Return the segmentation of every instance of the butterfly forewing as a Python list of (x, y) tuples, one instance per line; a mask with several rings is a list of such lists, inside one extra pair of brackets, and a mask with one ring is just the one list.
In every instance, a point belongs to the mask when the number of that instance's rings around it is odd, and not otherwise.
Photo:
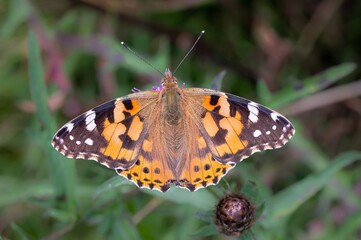
[(54, 148), (66, 156), (72, 158), (92, 159), (110, 168), (128, 168), (134, 165), (137, 159), (144, 136), (146, 127), (144, 121), (149, 112), (156, 101), (158, 96), (156, 92), (150, 91), (148, 92), (136, 93), (110, 101), (95, 108), (77, 117), (62, 127), (55, 135), (52, 141)]
[(200, 116), (194, 118), (198, 122), (199, 129), (207, 144), (211, 150), (214, 158), (221, 163), (235, 163), (251, 155), (255, 152), (282, 147), (294, 134), (294, 129), (291, 123), (284, 117), (280, 114), (252, 101), (229, 94), (212, 90), (192, 88), (193, 89), (186, 89), (186, 93), (190, 100), (188, 106), (194, 110), (192, 111)]

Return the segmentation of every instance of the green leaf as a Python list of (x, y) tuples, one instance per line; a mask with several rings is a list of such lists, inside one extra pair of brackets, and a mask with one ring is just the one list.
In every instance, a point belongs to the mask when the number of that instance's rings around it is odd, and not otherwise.
[(12, 223), (14, 224), (11, 224), (12, 231), (13, 229), (16, 234), (17, 236), (17, 239), (24, 240), (28, 240), (29, 238), (27, 236), (26, 232), (20, 227), (16, 224)]
[(242, 240), (253, 240), (255, 239), (254, 235), (253, 235), (251, 230), (249, 230), (251, 229), (247, 230), (244, 232), (242, 234), (239, 239)]
[[(152, 190), (143, 188), (141, 190), (146, 193), (153, 196), (158, 197), (162, 199), (171, 201), (182, 204), (189, 204), (193, 206), (202, 210), (208, 210), (213, 209), (216, 202), (216, 199), (214, 195), (210, 193), (207, 189), (201, 189), (195, 192), (191, 192), (185, 189), (180, 188), (172, 186), (169, 191), (165, 192), (160, 192), (156, 190)], [(94, 197), (98, 197), (101, 194), (114, 188), (124, 185), (130, 185), (134, 186), (135, 185), (123, 177), (115, 176), (110, 179), (97, 188), (96, 193), (95, 191)]]
[(215, 196), (210, 193), (211, 192), (206, 189), (201, 189), (195, 192), (191, 192), (185, 189), (180, 188), (176, 187), (173, 186), (169, 191), (165, 192), (165, 193), (153, 190), (143, 189), (142, 189), (144, 192), (149, 194), (163, 199), (168, 200), (181, 204), (188, 204), (202, 210), (209, 210), (214, 208), (216, 201), (216, 200)]
[(49, 195), (53, 195), (54, 192), (52, 187), (48, 183), (38, 182), (33, 182), (29, 181), (22, 183), (17, 182), (19, 181), (10, 181), (7, 179), (0, 178), (0, 182), (2, 181), (6, 182), (6, 186), (0, 185), (0, 189), (3, 194), (2, 195), (0, 199), (0, 207), (4, 207), (12, 203), (17, 201), (26, 199), (31, 197)]
[(344, 167), (352, 163), (357, 160), (361, 160), (361, 152), (351, 151), (352, 152), (347, 152), (340, 155), (325, 169), (315, 174), (311, 175), (300, 181), (290, 186), (274, 196), (272, 200), (268, 204), (268, 208), (266, 208), (266, 214), (268, 222), (269, 223), (265, 225), (272, 225), (281, 219), (288, 216), (294, 212), (298, 207), (310, 198), (318, 191), (328, 183), (334, 175), (336, 173)]
[(122, 185), (135, 185), (126, 179), (117, 175), (111, 178), (98, 187), (95, 192), (93, 196), (95, 198), (96, 198), (101, 194), (112, 189)]
[(266, 103), (268, 107), (278, 109), (296, 100), (314, 93), (321, 90), (342, 79), (356, 69), (356, 64), (352, 63), (344, 63), (339, 65), (332, 67), (314, 76), (305, 79), (300, 81), (303, 85), (299, 89), (295, 90), (293, 86), (286, 87), (281, 91), (272, 97), (271, 101)]
[(75, 214), (76, 203), (75, 190), (74, 188), (76, 184), (75, 177), (75, 165), (74, 161), (65, 158), (51, 147), (51, 142), (53, 134), (56, 132), (56, 124), (54, 119), (50, 113), (47, 105), (48, 101), (47, 92), (44, 79), (44, 71), (40, 55), (40, 51), (34, 31), (29, 31), (28, 36), (29, 65), (30, 85), (31, 95), (36, 107), (36, 115), (41, 127), (40, 134), (42, 142), (42, 146), (46, 154), (46, 158), (48, 166), (50, 178), (51, 178), (55, 193), (57, 197), (65, 197), (66, 207), (69, 211)]
[(257, 86), (257, 96), (259, 97), (260, 101), (260, 102), (267, 103), (272, 99), (272, 94), (268, 88), (265, 82), (261, 80), (260, 79), (257, 83), (256, 88)]
[(189, 239), (189, 237), (194, 230), (198, 229), (198, 219), (195, 218), (193, 214), (194, 214), (194, 210), (193, 209), (183, 205), (184, 206), (178, 206), (180, 207), (182, 216), (177, 222), (178, 223), (173, 225), (173, 229), (168, 236), (168, 239), (181, 240), (185, 239)]
[(198, 238), (202, 237), (206, 237), (220, 234), (217, 229), (215, 225), (214, 224), (210, 224), (203, 227), (202, 227), (197, 231), (192, 234), (192, 237), (196, 237)]
[(195, 215), (197, 218), (202, 220), (203, 221), (210, 223), (212, 223), (214, 219), (215, 213), (214, 209), (207, 211), (199, 211), (195, 213)]
[(320, 149), (316, 142), (309, 138), (303, 130), (303, 126), (300, 122), (296, 120), (292, 120), (293, 126), (294, 126), (296, 130), (296, 134), (295, 134), (290, 142), (290, 145), (297, 149), (302, 149), (302, 150), (305, 154), (305, 164), (307, 164), (309, 168), (310, 168), (315, 171), (323, 170), (328, 164), (329, 159), (328, 158), (324, 152)]
[(346, 218), (346, 220), (340, 225), (333, 229), (335, 231), (333, 231), (322, 239), (326, 239), (331, 240), (333, 239), (335, 240), (342, 239), (352, 239), (351, 237), (355, 235), (352, 235), (359, 231), (361, 224), (361, 216), (360, 212), (356, 212)]
[(16, 29), (18, 27), (25, 22), (29, 15), (31, 9), (27, 0), (13, 0), (9, 2), (9, 8), (6, 10), (1, 10), (7, 15), (5, 20), (0, 28), (0, 37), (4, 39), (9, 38)]
[(98, 234), (105, 239), (125, 239), (134, 240), (141, 239), (137, 228), (135, 224), (131, 221), (130, 217), (130, 213), (128, 211), (124, 206), (123, 202), (119, 202), (121, 203), (116, 203), (112, 206), (104, 206), (98, 217), (99, 223), (97, 227)]
[(244, 196), (248, 198), (248, 200), (252, 202), (254, 204), (256, 204), (260, 202), (260, 198), (258, 189), (255, 183), (251, 181), (247, 181), (244, 185), (241, 190), (241, 193), (245, 195)]

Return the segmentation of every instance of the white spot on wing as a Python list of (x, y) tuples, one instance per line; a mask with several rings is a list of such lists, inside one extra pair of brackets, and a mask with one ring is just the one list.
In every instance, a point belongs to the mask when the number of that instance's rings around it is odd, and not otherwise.
[(74, 139), (73, 135), (70, 135), (69, 138), (70, 140), (74, 140)]
[(74, 126), (74, 124), (72, 123), (68, 123), (66, 126), (68, 132), (71, 132)]
[(93, 121), (87, 125), (86, 128), (87, 130), (91, 132), (92, 131), (96, 128), (96, 125), (94, 121)]
[(270, 131), (266, 131), (266, 134), (269, 135), (270, 135)]
[(276, 124), (275, 126), (274, 124), (272, 127), (273, 130), (276, 130), (277, 128)]
[(250, 112), (249, 115), (249, 120), (253, 122), (254, 123), (256, 123), (258, 120), (259, 109), (256, 107), (258, 106), (252, 105), (256, 103), (254, 103), (250, 102), (252, 103), (248, 103), (247, 107)]
[(253, 122), (253, 123), (257, 123), (258, 119), (259, 118), (251, 113), (249, 115), (249, 120)]
[(80, 141), (76, 141), (76, 144), (79, 145), (82, 143)]
[(93, 140), (89, 138), (88, 137), (85, 141), (86, 144), (92, 146), (93, 144)]
[(275, 112), (273, 112), (271, 113), (271, 117), (276, 123), (276, 119), (277, 121), (278, 119), (279, 114)]
[(262, 134), (260, 130), (255, 130), (253, 134), (255, 138), (256, 137), (259, 137), (261, 134), (262, 136)]
[(95, 129), (96, 125), (94, 121), (96, 115), (94, 111), (92, 110), (91, 110), (86, 113), (87, 116), (85, 120), (86, 128), (89, 131), (93, 131)]

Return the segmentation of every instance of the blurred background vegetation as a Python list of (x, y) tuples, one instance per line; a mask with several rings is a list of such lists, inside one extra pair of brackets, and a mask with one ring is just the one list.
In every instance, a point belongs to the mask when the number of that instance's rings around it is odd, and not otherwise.
[[(228, 192), (242, 192), (250, 198), (258, 208), (257, 220), (253, 227), (240, 238), (247, 239), (361, 239), (361, 165), (357, 160), (361, 159), (361, 82), (360, 78), (361, 48), (361, 2), (353, 0), (323, 0), (319, 1), (171, 0), (165, 1), (139, 0), (127, 1), (105, 0), (69, 0), (57, 1), (35, 0), (0, 1), (0, 239), (226, 239), (213, 225), (213, 209), (218, 199)], [(187, 87), (215, 88), (251, 99), (278, 110), (289, 118), (295, 125), (296, 135), (284, 148), (256, 154), (238, 165), (217, 185), (192, 193), (182, 189), (172, 189), (165, 194), (147, 190), (140, 190), (110, 170), (92, 161), (78, 161), (64, 158), (50, 146), (50, 141), (56, 130), (73, 117), (107, 100), (130, 93), (133, 87), (145, 90), (159, 84), (161, 75), (119, 45), (122, 40), (162, 72), (167, 67), (174, 69), (203, 29), (206, 33), (176, 74), (180, 82), (185, 82)]]

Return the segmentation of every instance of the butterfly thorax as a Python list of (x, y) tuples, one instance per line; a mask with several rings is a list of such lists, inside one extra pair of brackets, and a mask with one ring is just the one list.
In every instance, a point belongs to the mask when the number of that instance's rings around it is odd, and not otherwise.
[(182, 116), (180, 111), (181, 107), (180, 104), (182, 96), (182, 90), (178, 87), (177, 83), (177, 79), (174, 77), (169, 69), (166, 69), (164, 76), (162, 80), (162, 89), (160, 93), (161, 95), (162, 106), (162, 110), (163, 116), (167, 123), (171, 125), (177, 125), (181, 122)]

